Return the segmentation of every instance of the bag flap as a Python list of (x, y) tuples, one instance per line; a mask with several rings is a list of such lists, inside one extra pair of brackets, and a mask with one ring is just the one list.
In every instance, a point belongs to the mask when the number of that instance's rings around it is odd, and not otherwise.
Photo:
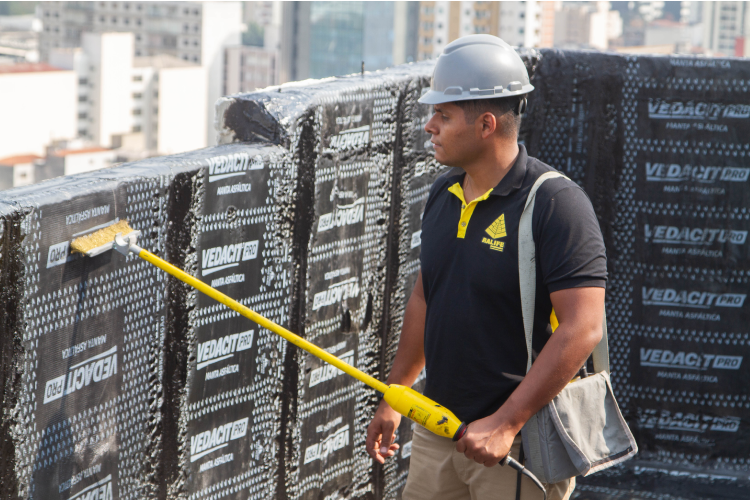
[(619, 462), (632, 456), (638, 451), (635, 441), (621, 414), (610, 385), (607, 373), (602, 372), (569, 384), (563, 390), (551, 403), (553, 410), (553, 420), (571, 458), (581, 473), (585, 475), (612, 465), (614, 461)]

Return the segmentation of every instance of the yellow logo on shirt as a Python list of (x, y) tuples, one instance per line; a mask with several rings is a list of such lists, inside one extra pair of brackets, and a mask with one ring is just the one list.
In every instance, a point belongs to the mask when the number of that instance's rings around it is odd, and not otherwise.
[(504, 249), (504, 242), (483, 237), (482, 242), (490, 245), (490, 249), (502, 252)]
[(507, 236), (504, 218), (504, 214), (501, 214), (485, 231), (491, 238), (482, 237), (482, 243), (489, 244), (490, 249), (503, 252), (505, 243), (496, 239), (498, 239)]
[(504, 214), (502, 214), (485, 230), (488, 235), (493, 239), (497, 239), (507, 236), (506, 231), (504, 218)]

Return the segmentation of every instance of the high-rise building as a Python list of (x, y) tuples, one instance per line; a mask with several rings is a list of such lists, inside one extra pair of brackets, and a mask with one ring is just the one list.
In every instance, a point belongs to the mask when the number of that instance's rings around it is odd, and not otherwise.
[(418, 4), (410, 2), (363, 2), (332, 2), (284, 2), (283, 7), (283, 30), (281, 46), (281, 63), (280, 82), (348, 74), (360, 71), (363, 62), (366, 70), (377, 70), (416, 59), (416, 33)]
[(748, 54), (744, 49), (746, 40), (750, 35), (750, 4), (742, 1), (718, 1), (716, 2), (704, 2), (702, 15), (703, 29), (703, 48), (708, 54), (728, 56)]
[(81, 37), (81, 48), (52, 49), (47, 59), (55, 66), (75, 71), (78, 79), (78, 94), (76, 99), (78, 111), (78, 137), (98, 146), (112, 147), (113, 136), (131, 132), (132, 116), (131, 84), (133, 60), (133, 35), (129, 33), (84, 33)]
[(598, 1), (596, 2), (572, 2), (568, 3), (562, 2), (558, 3), (555, 15), (554, 46), (564, 48), (585, 48), (603, 50), (608, 49), (611, 40), (620, 38), (623, 33), (623, 22), (619, 11), (610, 9), (610, 1)]
[(240, 44), (243, 27), (241, 2), (162, 2), (93, 2), (75, 1), (71, 2), (41, 2), (39, 13), (43, 25), (40, 35), (40, 59), (46, 62), (52, 49), (81, 47), (83, 32), (130, 32), (134, 34), (133, 56), (141, 57), (165, 54), (203, 66), (207, 77), (207, 117), (206, 138), (207, 144), (213, 144), (215, 139), (213, 131), (214, 103), (222, 95), (224, 67), (224, 47)]
[(54, 140), (75, 138), (76, 134), (77, 94), (77, 78), (75, 72), (40, 63), (0, 64), (0, 139), (0, 158), (15, 156), (44, 155), (46, 146)]
[(223, 94), (228, 95), (245, 92), (251, 92), (255, 90), (277, 84), (278, 51), (258, 47), (246, 46), (237, 46), (225, 48), (225, 77)]
[(133, 57), (134, 34), (122, 32), (118, 33), (83, 33), (81, 48), (52, 49), (48, 57), (56, 66), (75, 71), (78, 79), (78, 95), (73, 101), (78, 107), (78, 137), (91, 145), (109, 148), (128, 147), (156, 154), (172, 154), (206, 146), (206, 80), (204, 68), (195, 63), (167, 55)]
[(460, 37), (472, 34), (489, 34), (497, 36), (513, 46), (534, 47), (552, 47), (555, 21), (554, 2), (532, 1), (505, 1), (501, 2), (473, 1), (450, 2), (446, 1), (420, 1), (418, 51), (419, 59), (436, 58), (447, 44)]

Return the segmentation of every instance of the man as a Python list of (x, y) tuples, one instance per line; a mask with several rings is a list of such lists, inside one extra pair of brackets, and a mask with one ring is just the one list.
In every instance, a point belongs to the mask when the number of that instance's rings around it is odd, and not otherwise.
[[(530, 188), (541, 174), (555, 169), (531, 157), (517, 140), (526, 94), (532, 90), (524, 64), (512, 48), (497, 37), (473, 34), (447, 45), (436, 66), (430, 91), (420, 101), (435, 106), (425, 129), (430, 134), (438, 163), (458, 168), (434, 182), (423, 214), (420, 274), (407, 305), (400, 341), (388, 382), (411, 386), (422, 368), (426, 369), (425, 395), (448, 408), (469, 425), (466, 434), (456, 443), (415, 426), (409, 474), (403, 496), (408, 499), (446, 498), (455, 499), (541, 499), (542, 493), (527, 479), (497, 463), (509, 453), (518, 460), (520, 454), (520, 432), (525, 422), (558, 394), (583, 365), (602, 336), (606, 267), (605, 247), (590, 200), (576, 184), (564, 178), (548, 179), (538, 190), (531, 223), (536, 250), (537, 279), (533, 345), (535, 361), (526, 375), (527, 358), (518, 277), (518, 226)], [(381, 464), (399, 448), (392, 440), (402, 417), (382, 401), (368, 430), (367, 451)], [(568, 499), (574, 487), (573, 478), (547, 487), (549, 499)], [(553, 334), (549, 324), (560, 322)]]

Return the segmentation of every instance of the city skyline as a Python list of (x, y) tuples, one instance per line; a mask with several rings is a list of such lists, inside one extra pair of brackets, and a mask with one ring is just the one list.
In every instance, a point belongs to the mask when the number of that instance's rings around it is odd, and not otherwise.
[[(55, 105), (44, 108), (52, 117), (41, 127), (20, 116), (22, 108), (9, 113), (18, 117), (4, 124), (9, 138), (24, 131), (23, 136), (0, 147), (0, 164), (14, 172), (2, 188), (39, 181), (50, 176), (68, 174), (150, 156), (178, 153), (215, 144), (215, 103), (220, 97), (300, 80), (344, 75), (436, 58), (447, 44), (461, 36), (481, 33), (495, 35), (518, 47), (605, 50), (621, 52), (743, 57), (750, 52), (750, 6), (744, 2), (606, 2), (531, 2), (450, 2), (444, 1), (390, 2), (0, 2), (0, 102), (9, 101), (4, 109), (13, 110), (21, 100), (41, 109), (43, 100), (31, 100), (33, 89), (46, 89)], [(88, 162), (58, 161), (60, 150), (69, 158), (84, 154)]]

